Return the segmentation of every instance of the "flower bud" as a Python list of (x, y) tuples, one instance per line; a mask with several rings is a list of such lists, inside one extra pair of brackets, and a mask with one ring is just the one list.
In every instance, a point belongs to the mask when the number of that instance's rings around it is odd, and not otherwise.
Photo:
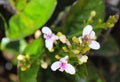
[(74, 36), (73, 38), (72, 36), (72, 41), (75, 43), (79, 43), (79, 42), (78, 38)]
[(102, 19), (100, 19), (99, 18), (98, 23), (102, 23)]
[(40, 30), (37, 30), (34, 35), (35, 38), (39, 38), (41, 35), (42, 34)]
[(43, 69), (47, 69), (48, 65), (48, 63), (44, 61), (41, 61), (41, 66)]
[(68, 52), (67, 47), (63, 46), (65, 47), (63, 47), (61, 48), (65, 51), (63, 52)]
[(73, 50), (74, 55), (75, 54), (79, 54), (81, 52), (78, 50)]
[(59, 35), (59, 38), (62, 43), (66, 43), (67, 39), (65, 35), (61, 35), (60, 37)]
[(30, 63), (29, 65), (27, 65), (28, 70), (31, 66)]
[(67, 38), (66, 43), (69, 47), (71, 47), (71, 44), (69, 40)]
[(110, 23), (107, 23), (108, 27), (112, 28), (113, 26), (114, 28), (114, 24)]
[(82, 62), (78, 62), (79, 65), (82, 65), (84, 63)]
[(54, 48), (53, 47), (50, 51), (49, 49), (50, 52), (54, 52)]
[(88, 59), (88, 56), (84, 55), (85, 56), (81, 56), (79, 60), (81, 63), (86, 63)]
[(57, 35), (59, 36), (64, 35), (60, 32), (58, 32)]
[(26, 71), (27, 69), (27, 67), (25, 66), (21, 66), (21, 71)]
[(91, 11), (91, 15), (92, 17), (96, 16), (96, 11), (92, 10), (94, 11)]
[(30, 55), (26, 54), (28, 55), (25, 56), (27, 60), (30, 60)]
[(24, 61), (25, 60), (25, 56), (23, 55), (18, 55), (17, 58), (19, 61)]
[(62, 58), (58, 55), (55, 55), (56, 60), (57, 59), (58, 59)]

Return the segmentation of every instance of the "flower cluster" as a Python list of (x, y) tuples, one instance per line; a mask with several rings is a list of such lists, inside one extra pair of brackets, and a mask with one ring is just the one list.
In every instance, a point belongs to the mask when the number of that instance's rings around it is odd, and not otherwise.
[(73, 64), (69, 64), (68, 61), (69, 58), (71, 58), (67, 56), (71, 56), (70, 54), (72, 53), (78, 60), (78, 62), (80, 65), (87, 62), (88, 58), (88, 55), (87, 57), (86, 52), (90, 50), (90, 48), (96, 50), (100, 48), (100, 44), (96, 41), (95, 40), (95, 32), (94, 32), (92, 27), (91, 25), (87, 25), (83, 30), (82, 36), (80, 36), (77, 38), (78, 37), (73, 37), (73, 43), (71, 44), (70, 42), (65, 35), (64, 35), (60, 32), (57, 33), (57, 35), (54, 34), (49, 27), (43, 27), (42, 30), (43, 36), (45, 39), (45, 46), (49, 51), (53, 51), (52, 50), (55, 42), (56, 44), (58, 40), (64, 44), (65, 44), (67, 45), (63, 47), (63, 51), (68, 54), (68, 55), (62, 58), (60, 58), (60, 60), (55, 62), (51, 65), (51, 69), (54, 71), (58, 70), (62, 72), (64, 71), (70, 74), (75, 74), (76, 72), (75, 68), (73, 68), (75, 67), (71, 65)]

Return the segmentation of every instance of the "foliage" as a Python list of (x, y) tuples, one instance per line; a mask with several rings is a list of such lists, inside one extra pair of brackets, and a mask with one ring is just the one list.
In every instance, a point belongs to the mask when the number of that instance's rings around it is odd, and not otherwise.
[[(45, 24), (50, 17), (55, 7), (56, 3), (56, 1), (54, 0), (32, 0), (28, 2), (26, 1), (28, 0), (20, 1), (22, 0), (18, 0), (18, 1), (14, 3), (16, 7), (16, 11), (15, 15), (10, 18), (9, 22), (9, 26), (6, 30), (6, 33), (9, 38), (14, 40), (18, 40), (19, 39), (27, 36), (35, 32), (35, 30), (36, 30), (41, 27), (41, 26)], [(25, 8), (22, 8), (23, 7)], [(36, 11), (37, 10), (39, 11)]]
[[(39, 67), (39, 61), (41, 58), (43, 54), (43, 50), (44, 52), (43, 47), (44, 49), (43, 44), (43, 40), (41, 39), (37, 39), (31, 42), (31, 43), (27, 45), (23, 53), (24, 55), (25, 53), (26, 57), (28, 56), (29, 57), (30, 55), (30, 59), (27, 60), (29, 61), (22, 62), (18, 62), (21, 63), (20, 67), (19, 68), (19, 77), (21, 82), (37, 82), (36, 78), (37, 80), (37, 74), (39, 70), (40, 65)], [(27, 71), (27, 68), (29, 66), (30, 66), (30, 69), (29, 67)], [(26, 70), (26, 71), (22, 71), (22, 70)], [(24, 65), (21, 65), (23, 64), (24, 62)]]
[[(77, 36), (81, 35), (83, 27), (84, 27), (89, 24), (92, 24), (94, 27), (95, 31), (100, 28), (97, 28), (94, 26), (98, 24), (98, 20), (101, 19), (101, 21), (103, 21), (105, 13), (104, 8), (104, 4), (103, 0), (95, 0), (93, 3), (92, 0), (78, 0), (73, 6), (70, 11), (68, 15), (67, 15), (65, 20), (64, 21), (62, 28), (65, 28), (64, 32), (65, 30), (65, 34), (66, 33), (70, 36)], [(93, 16), (92, 18), (91, 12), (94, 11), (95, 11), (96, 15), (95, 17)], [(96, 6), (97, 4), (97, 8)], [(100, 12), (102, 13), (99, 13)]]

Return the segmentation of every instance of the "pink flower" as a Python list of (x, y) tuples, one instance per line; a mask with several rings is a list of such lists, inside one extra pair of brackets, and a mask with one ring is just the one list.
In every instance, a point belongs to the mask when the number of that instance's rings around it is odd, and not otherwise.
[(43, 34), (44, 32), (45, 43), (46, 49), (47, 47), (49, 51), (50, 50), (53, 48), (53, 43), (60, 38), (57, 37), (59, 36), (57, 36), (53, 33), (52, 33), (51, 29), (47, 27), (43, 27), (42, 30)]
[(94, 39), (95, 35), (95, 31), (94, 33), (93, 29), (91, 25), (87, 25), (83, 30), (82, 36), (80, 37), (79, 38), (80, 43), (82, 43), (82, 39), (84, 39), (84, 40), (89, 42), (90, 43), (89, 47), (96, 50), (100, 48), (100, 44), (96, 41)]
[(70, 74), (75, 74), (75, 72), (76, 72), (74, 67), (70, 64), (67, 62), (68, 56), (64, 56), (66, 57), (60, 59), (60, 61), (57, 61), (52, 64), (51, 67), (52, 70), (55, 71), (58, 69), (59, 69), (59, 71), (63, 72), (65, 69), (65, 73), (66, 72)]

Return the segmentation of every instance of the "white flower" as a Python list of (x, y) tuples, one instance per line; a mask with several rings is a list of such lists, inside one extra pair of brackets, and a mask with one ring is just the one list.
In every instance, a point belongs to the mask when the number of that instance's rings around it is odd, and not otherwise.
[(76, 72), (74, 67), (70, 64), (67, 62), (68, 56), (64, 56), (66, 57), (60, 59), (60, 61), (57, 61), (52, 64), (51, 67), (52, 70), (55, 71), (58, 69), (59, 69), (59, 71), (63, 72), (65, 69), (65, 73), (66, 72), (70, 74), (75, 74), (75, 72)]
[(86, 63), (88, 59), (88, 56), (84, 55), (85, 56), (81, 56), (79, 60), (81, 63)]
[(47, 27), (43, 27), (42, 30), (43, 34), (44, 32), (44, 38), (46, 39), (45, 42), (46, 49), (47, 47), (49, 51), (50, 50), (53, 48), (53, 44), (57, 39), (58, 41), (58, 36), (57, 36), (53, 33), (52, 33), (51, 29)]
[(100, 44), (96, 41), (94, 39), (95, 35), (95, 31), (94, 33), (93, 29), (91, 25), (87, 25), (83, 30), (82, 36), (80, 37), (79, 38), (80, 43), (82, 43), (82, 39), (84, 39), (89, 42), (90, 42), (90, 43), (89, 47), (96, 50), (100, 48)]

